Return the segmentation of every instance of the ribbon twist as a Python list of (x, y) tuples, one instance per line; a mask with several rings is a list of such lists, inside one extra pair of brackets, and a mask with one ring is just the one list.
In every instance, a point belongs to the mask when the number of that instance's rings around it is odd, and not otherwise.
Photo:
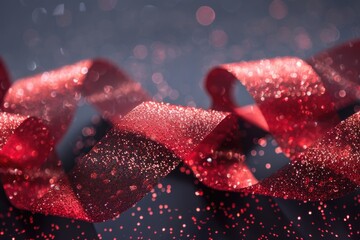
[[(222, 65), (213, 69), (206, 78), (205, 85), (213, 101), (213, 111), (153, 102), (142, 88), (114, 66), (103, 60), (87, 60), (49, 72), (17, 81), (11, 86), (4, 66), (0, 63), (0, 95), (3, 111), (0, 115), (0, 169), (2, 182), (7, 195), (14, 206), (31, 211), (95, 222), (107, 220), (115, 217), (141, 199), (162, 178), (172, 170), (182, 161), (190, 167), (197, 178), (207, 186), (220, 190), (245, 192), (289, 199), (320, 201), (340, 197), (356, 189), (360, 184), (360, 113), (356, 113), (341, 122), (337, 112), (360, 99), (359, 77), (360, 73), (360, 41), (352, 42), (320, 54), (307, 61), (291, 57), (287, 57)], [(77, 107), (83, 101), (95, 106), (103, 116), (113, 124), (113, 128), (84, 156), (76, 161), (74, 167), (68, 172), (64, 171), (54, 149), (70, 125)], [(259, 181), (245, 163), (248, 137), (239, 122), (245, 122), (273, 136), (286, 156), (290, 158), (290, 163), (269, 177)], [(233, 99), (234, 86), (238, 81), (245, 87), (256, 103), (249, 106), (237, 106)]]

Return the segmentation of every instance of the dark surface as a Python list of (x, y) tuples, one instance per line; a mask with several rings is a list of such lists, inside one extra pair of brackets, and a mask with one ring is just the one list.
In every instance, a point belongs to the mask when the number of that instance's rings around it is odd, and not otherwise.
[[(137, 1), (111, 0), (87, 1), (6, 0), (0, 2), (0, 55), (7, 65), (13, 79), (34, 74), (87, 58), (102, 57), (110, 59), (143, 85), (157, 100), (183, 105), (195, 106), (207, 108), (210, 104), (202, 85), (205, 73), (213, 66), (221, 63), (289, 55), (306, 58), (317, 52), (350, 39), (360, 38), (360, 2), (353, 0), (264, 1), (226, 0), (214, 1), (168, 0), (164, 1), (148, 0)], [(105, 239), (205, 239), (310, 239), (359, 239), (359, 196), (355, 193), (340, 199), (325, 202), (306, 203), (211, 190), (200, 184), (180, 166), (163, 181), (161, 186), (155, 187), (156, 199), (152, 192), (135, 206), (124, 213), (117, 220), (96, 224), (92, 224), (54, 217), (40, 215), (14, 209), (9, 212), (10, 205), (2, 192), (0, 199), (0, 238), (9, 239), (11, 235), (17, 239), (44, 238), (41, 234), (52, 234), (57, 239), (95, 239), (101, 236)], [(71, 168), (73, 141), (81, 136), (80, 131), (93, 113), (88, 107), (79, 110), (71, 130), (58, 149), (67, 168)], [(210, 26), (201, 26), (196, 19), (196, 11), (202, 5), (209, 5), (215, 12), (216, 18)], [(263, 168), (266, 162), (274, 163), (280, 160), (269, 154), (253, 160), (265, 174), (270, 174)], [(165, 85), (159, 86), (152, 80), (157, 76), (163, 76)], [(355, 109), (351, 107), (341, 111), (341, 116), (348, 116)], [(137, 50), (146, 47), (147, 55), (139, 55)], [(106, 124), (98, 126), (101, 134), (106, 128)], [(239, 97), (238, 102), (247, 103), (246, 99)], [(167, 185), (171, 185), (171, 193), (166, 193)]]

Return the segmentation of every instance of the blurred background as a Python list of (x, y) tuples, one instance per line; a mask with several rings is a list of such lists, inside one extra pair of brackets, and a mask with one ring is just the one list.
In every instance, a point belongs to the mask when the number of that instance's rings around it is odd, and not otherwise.
[[(360, 1), (351, 0), (338, 1), (334, 0), (263, 0), (247, 1), (243, 0), (201, 1), (179, 0), (94, 0), (90, 1), (72, 0), (65, 1), (27, 0), (5, 0), (0, 2), (0, 55), (6, 64), (13, 80), (52, 69), (84, 59), (100, 57), (108, 59), (124, 70), (154, 96), (154, 100), (181, 105), (209, 108), (210, 100), (203, 88), (203, 80), (206, 73), (212, 67), (222, 63), (285, 56), (295, 56), (306, 59), (317, 52), (349, 40), (360, 37)], [(96, 224), (92, 224), (56, 217), (49, 217), (13, 209), (2, 192), (0, 200), (0, 237), (22, 239), (50, 238), (61, 239), (264, 239), (360, 239), (359, 210), (360, 196), (356, 193), (334, 201), (308, 203), (216, 191), (209, 189), (197, 182), (185, 167), (180, 166), (138, 204), (121, 215), (118, 219)], [(69, 135), (64, 140), (58, 150), (65, 163), (75, 157), (72, 153), (73, 139), (88, 122), (88, 117), (94, 112), (89, 107), (78, 111)], [(265, 165), (273, 155), (265, 155), (257, 160), (259, 165)], [(276, 161), (286, 162), (281, 155)], [(249, 101), (240, 97), (237, 101)]]

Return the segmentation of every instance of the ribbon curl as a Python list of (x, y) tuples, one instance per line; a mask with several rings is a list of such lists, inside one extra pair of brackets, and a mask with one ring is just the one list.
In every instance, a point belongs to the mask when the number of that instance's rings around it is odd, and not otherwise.
[[(356, 189), (360, 184), (360, 112), (341, 122), (337, 114), (340, 109), (360, 99), (359, 77), (360, 71), (360, 41), (349, 43), (316, 56), (307, 61), (289, 57), (221, 65), (209, 72), (204, 85), (213, 99), (213, 111), (153, 102), (139, 84), (131, 80), (114, 66), (103, 60), (84, 61), (49, 72), (17, 81), (10, 88), (10, 82), (4, 67), (0, 62), (0, 94), (3, 112), (0, 116), (0, 169), (2, 182), (7, 196), (14, 206), (26, 210), (95, 222), (107, 220), (115, 217), (141, 199), (158, 181), (172, 170), (182, 161), (190, 167), (198, 179), (208, 186), (220, 190), (245, 192), (299, 200), (325, 200), (340, 197)], [(95, 107), (113, 124), (113, 128), (83, 157), (75, 162), (75, 166), (68, 172), (64, 171), (53, 148), (66, 132), (71, 122), (78, 104), (84, 100)], [(274, 136), (285, 155), (289, 157), (291, 162), (271, 176), (261, 181), (257, 180), (245, 162), (245, 144), (247, 139), (238, 121), (244, 121)], [(256, 101), (253, 106), (238, 107), (233, 101), (233, 89), (238, 79)]]

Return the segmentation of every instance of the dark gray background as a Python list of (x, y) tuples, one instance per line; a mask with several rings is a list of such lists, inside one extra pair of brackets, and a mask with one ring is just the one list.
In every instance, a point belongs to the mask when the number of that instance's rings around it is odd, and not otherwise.
[[(208, 108), (210, 102), (203, 88), (202, 81), (207, 71), (213, 66), (221, 63), (289, 55), (306, 58), (321, 50), (360, 36), (360, 1), (350, 0), (265, 1), (225, 0), (220, 1), (158, 0), (134, 1), (128, 0), (60, 1), (38, 0), (5, 0), (0, 2), (0, 56), (4, 59), (13, 80), (88, 58), (101, 57), (111, 60), (144, 86), (158, 100), (178, 104)], [(214, 191), (200, 185), (194, 185), (194, 178), (180, 173), (178, 169), (163, 181), (163, 185), (172, 184), (172, 194), (161, 194), (156, 202), (152, 202), (150, 196), (145, 197), (138, 205), (142, 208), (141, 212), (145, 215), (148, 207), (158, 208), (158, 204), (167, 204), (183, 214), (183, 220), (169, 220), (172, 215), (175, 219), (179, 214), (172, 213), (147, 217), (137, 227), (138, 215), (136, 208), (131, 209), (117, 220), (95, 225), (78, 222), (74, 223), (66, 219), (35, 215), (15, 210), (14, 216), (3, 218), (3, 229), (7, 236), (35, 237), (42, 232), (51, 232), (51, 223), (55, 222), (62, 227), (54, 233), (58, 239), (73, 238), (96, 238), (98, 231), (109, 240), (110, 236), (124, 239), (141, 237), (153, 239), (204, 239), (209, 237), (209, 233), (218, 230), (221, 234), (211, 236), (215, 239), (235, 239), (276, 238), (271, 232), (277, 233), (280, 239), (300, 237), (308, 239), (310, 234), (316, 238), (333, 239), (337, 233), (342, 240), (348, 237), (351, 220), (354, 233), (358, 227), (356, 194), (328, 203), (327, 219), (323, 220), (316, 204), (291, 201), (276, 200), (282, 211), (275, 215), (267, 197), (258, 197), (262, 203), (256, 203), (254, 198)], [(196, 207), (203, 208), (212, 202), (229, 206), (235, 203), (234, 213), (251, 202), (249, 212), (256, 214), (254, 225), (245, 223), (249, 215), (231, 221), (224, 216), (224, 212), (197, 214)], [(209, 5), (215, 12), (216, 18), (210, 26), (201, 26), (196, 19), (196, 10), (203, 5)], [(153, 74), (161, 74), (165, 81), (165, 92), (152, 81)], [(146, 46), (147, 56), (142, 60), (134, 52), (134, 48), (139, 45)], [(86, 111), (81, 110), (71, 131), (76, 131)], [(205, 222), (200, 230), (190, 217), (195, 216)], [(203, 189), (205, 196), (201, 198), (195, 196), (194, 191), (199, 188)], [(224, 41), (217, 45), (216, 32), (226, 36)], [(6, 214), (8, 204), (3, 196), (1, 207)], [(246, 237), (240, 234), (242, 228), (249, 226)], [(36, 223), (29, 224), (25, 220), (33, 217)], [(26, 229), (26, 233), (18, 233), (14, 228)], [(258, 213), (255, 206), (261, 206), (265, 209)], [(65, 142), (62, 148), (65, 152), (69, 145)], [(184, 229), (185, 235), (179, 235), (180, 229)], [(303, 219), (297, 227), (299, 215)], [(112, 233), (103, 229), (113, 228)], [(171, 226), (174, 234), (168, 233)], [(348, 222), (343, 221), (350, 214)], [(15, 216), (23, 216), (21, 221)], [(247, 102), (246, 98), (237, 100)], [(40, 229), (33, 229), (36, 224)], [(315, 214), (309, 215), (309, 210)], [(188, 227), (182, 228), (183, 223)], [(130, 215), (135, 212), (136, 217)]]

